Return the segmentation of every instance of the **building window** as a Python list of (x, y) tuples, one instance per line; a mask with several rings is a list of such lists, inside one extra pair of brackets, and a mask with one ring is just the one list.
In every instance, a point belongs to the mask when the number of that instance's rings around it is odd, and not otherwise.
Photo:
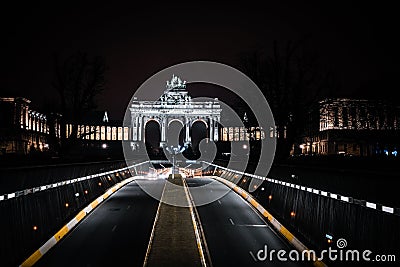
[(67, 138), (71, 137), (70, 136), (69, 131), (69, 124), (66, 124), (66, 132), (65, 133)]
[(116, 127), (112, 127), (112, 131), (111, 134), (112, 132), (111, 140), (117, 140), (117, 128)]
[(259, 129), (255, 130), (255, 140), (261, 140), (261, 134)]
[(129, 127), (124, 127), (124, 134), (123, 139), (125, 140), (129, 140)]
[(240, 139), (240, 131), (239, 127), (235, 127), (234, 130), (234, 141), (239, 141)]
[(106, 131), (106, 127), (105, 126), (101, 126), (100, 135), (100, 140), (106, 140), (106, 135), (105, 137)]
[(89, 140), (90, 138), (90, 126), (86, 126), (85, 129), (85, 138), (83, 139)]
[(30, 117), (29, 115), (27, 107), (25, 110), (25, 128), (29, 129), (29, 125), (30, 127), (29, 122)]
[(337, 127), (339, 127), (339, 112), (338, 107), (335, 107), (333, 111), (334, 114), (333, 115), (334, 119), (333, 117), (334, 121), (334, 125), (335, 129)]
[(122, 127), (119, 127), (117, 129), (118, 131), (117, 138), (118, 136), (117, 140), (122, 140)]
[(106, 131), (106, 140), (111, 140), (111, 127), (109, 126), (107, 126)]
[(225, 126), (222, 130), (222, 140), (224, 141), (228, 141), (228, 130)]
[(100, 126), (94, 126), (93, 129), (94, 127), (95, 135), (95, 140), (100, 140)]
[(92, 140), (95, 140), (95, 126), (90, 126), (90, 138), (88, 139)]
[(246, 128), (244, 127), (240, 127), (240, 140), (244, 141), (245, 139), (246, 141)]
[(78, 136), (76, 137), (81, 138), (82, 138), (83, 132), (84, 132), (84, 128), (83, 127), (85, 126), (81, 125), (78, 125)]
[(228, 127), (228, 137), (230, 141), (233, 141), (234, 139), (233, 127)]

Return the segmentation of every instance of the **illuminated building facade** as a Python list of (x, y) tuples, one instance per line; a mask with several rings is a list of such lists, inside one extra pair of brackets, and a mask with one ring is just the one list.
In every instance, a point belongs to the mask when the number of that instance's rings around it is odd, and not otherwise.
[(19, 97), (12, 97), (6, 98), (4, 97), (0, 99), (0, 125), (1, 129), (0, 140), (0, 154), (6, 154), (10, 153), (21, 154), (26, 154), (35, 151), (45, 151), (49, 149), (48, 135), (49, 136), (50, 127), (54, 127), (54, 131), (59, 138), (60, 134), (60, 125), (57, 119), (49, 125), (47, 116), (34, 110), (31, 110), (29, 106), (31, 101), (25, 98)]
[(265, 138), (265, 132), (259, 127), (248, 127), (250, 128), (242, 127), (223, 127), (220, 129), (221, 135), (220, 141), (227, 141), (231, 142), (242, 141), (256, 141), (261, 140)]
[(400, 107), (384, 101), (376, 101), (340, 98), (326, 99), (318, 102), (316, 106), (312, 108), (309, 114), (309, 119), (305, 135), (299, 147), (302, 154), (310, 154), (327, 155), (340, 154), (360, 156), (371, 156), (376, 155), (397, 156), (397, 152), (400, 144), (398, 137), (400, 132)]
[[(77, 138), (82, 140), (101, 141), (126, 141), (131, 140), (130, 135), (130, 131), (129, 127), (121, 127), (119, 121), (115, 122), (108, 121), (108, 111), (103, 111), (101, 112), (96, 112), (97, 114), (101, 114), (101, 119), (98, 118), (98, 116), (91, 114), (80, 124), (77, 127)], [(69, 122), (66, 126), (66, 136), (69, 137), (72, 133), (72, 129), (73, 125)]]
[(146, 124), (151, 121), (157, 122), (160, 128), (161, 134), (160, 148), (166, 144), (168, 137), (167, 132), (172, 122), (179, 122), (184, 130), (184, 144), (191, 144), (191, 138), (190, 131), (195, 122), (199, 121), (204, 123), (207, 129), (207, 137), (212, 141), (219, 141), (219, 126), (221, 110), (220, 105), (217, 99), (210, 101), (193, 101), (188, 93), (186, 89), (186, 81), (182, 81), (179, 77), (173, 75), (171, 81), (167, 81), (166, 89), (158, 101), (133, 101), (130, 107), (131, 115), (131, 123), (132, 139), (131, 146), (133, 150), (137, 150), (145, 141), (145, 134)]
[[(268, 133), (258, 127), (246, 127), (228, 126), (224, 127), (220, 126), (221, 108), (218, 99), (207, 101), (193, 101), (186, 88), (186, 82), (173, 74), (171, 81), (167, 81), (166, 89), (158, 101), (149, 101), (135, 100), (131, 103), (130, 110), (131, 114), (130, 125), (122, 126), (122, 121), (110, 121), (107, 111), (97, 112), (92, 112), (78, 122), (67, 122), (64, 127), (60, 127), (60, 117), (51, 116), (54, 122), (49, 123), (47, 116), (29, 108), (30, 100), (23, 98), (1, 98), (1, 123), (2, 131), (0, 135), (1, 153), (27, 154), (33, 150), (38, 151), (45, 151), (49, 149), (49, 137), (54, 135), (57, 143), (61, 139), (61, 129), (65, 129), (63, 136), (76, 139), (80, 147), (86, 148), (86, 153), (89, 149), (98, 150), (110, 151), (112, 147), (121, 147), (121, 142), (129, 142), (133, 150), (145, 147), (146, 125), (150, 122), (156, 122), (160, 130), (160, 148), (166, 144), (168, 137), (167, 133), (172, 123), (179, 123), (183, 131), (183, 144), (192, 145), (192, 130), (195, 123), (199, 122), (204, 124), (207, 138), (211, 141), (235, 142), (246, 141), (255, 141), (264, 139), (267, 134), (275, 138), (277, 133), (276, 129), (270, 129)], [(245, 117), (243, 125), (247, 125)], [(50, 130), (54, 126), (54, 131)]]

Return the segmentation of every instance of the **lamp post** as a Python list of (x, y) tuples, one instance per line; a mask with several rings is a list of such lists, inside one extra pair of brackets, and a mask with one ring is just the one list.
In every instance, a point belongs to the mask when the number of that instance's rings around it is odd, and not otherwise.
[(186, 150), (187, 146), (188, 145), (182, 146), (179, 145), (175, 147), (171, 145), (172, 146), (166, 146), (165, 149), (171, 154), (172, 158), (172, 174), (173, 180), (175, 177), (176, 159), (176, 155), (183, 153)]

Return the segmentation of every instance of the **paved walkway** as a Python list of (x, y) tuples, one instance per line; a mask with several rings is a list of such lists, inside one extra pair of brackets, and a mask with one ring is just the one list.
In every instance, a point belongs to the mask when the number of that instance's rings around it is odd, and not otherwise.
[[(146, 266), (153, 267), (161, 266), (165, 267), (172, 266), (202, 266), (196, 240), (193, 223), (191, 217), (189, 208), (172, 206), (164, 203), (187, 203), (187, 199), (183, 184), (182, 178), (169, 179), (165, 187), (162, 198), (162, 202), (159, 208), (158, 218), (155, 225), (152, 239), (145, 264)], [(178, 187), (173, 185), (180, 185)]]

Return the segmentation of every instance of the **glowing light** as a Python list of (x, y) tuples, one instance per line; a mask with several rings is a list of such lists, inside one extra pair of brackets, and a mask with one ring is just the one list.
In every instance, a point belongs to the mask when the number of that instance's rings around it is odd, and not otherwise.
[(296, 215), (294, 211), (293, 210), (290, 214), (291, 217), (295, 217), (295, 215)]
[(69, 203), (65, 203), (65, 207), (68, 208), (69, 207)]
[(248, 148), (247, 144), (244, 144), (243, 147), (243, 149), (247, 149)]
[(108, 177), (108, 180), (111, 181), (111, 177)]
[(102, 143), (102, 148), (105, 149), (107, 148), (107, 144), (105, 142), (103, 145)]
[(301, 148), (299, 149), (304, 149), (305, 147), (304, 143), (303, 145), (302, 143), (299, 147)]
[(76, 195), (74, 196), (79, 197), (80, 194), (78, 192), (74, 194)]
[(333, 240), (329, 239), (327, 241), (329, 244), (333, 242), (331, 241)]
[(271, 200), (272, 200), (272, 195), (269, 195), (268, 199)]
[(88, 194), (88, 190), (85, 190), (84, 193), (87, 194)]
[(101, 186), (102, 184), (103, 183), (99, 182), (98, 185)]
[(333, 236), (328, 234), (326, 234), (326, 238), (332, 240), (333, 238)]
[(38, 228), (35, 224), (35, 226), (33, 226), (33, 230), (35, 231), (39, 229)]

